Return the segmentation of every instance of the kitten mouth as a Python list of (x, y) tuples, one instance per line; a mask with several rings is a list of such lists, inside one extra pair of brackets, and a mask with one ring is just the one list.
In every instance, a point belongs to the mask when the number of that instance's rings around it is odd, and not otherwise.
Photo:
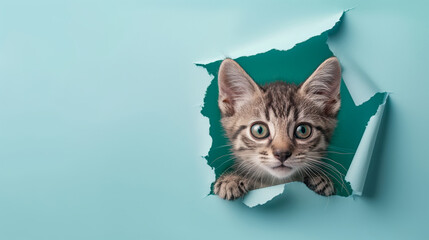
[(288, 165), (280, 164), (281, 165), (274, 166), (270, 166), (269, 169), (267, 169), (270, 174), (275, 177), (278, 178), (282, 179), (291, 175), (294, 171), (293, 167)]
[(281, 165), (274, 167), (273, 168), (273, 169), (278, 170), (286, 170), (286, 169), (290, 170), (293, 168), (289, 166), (288, 166), (281, 164), (283, 165)]

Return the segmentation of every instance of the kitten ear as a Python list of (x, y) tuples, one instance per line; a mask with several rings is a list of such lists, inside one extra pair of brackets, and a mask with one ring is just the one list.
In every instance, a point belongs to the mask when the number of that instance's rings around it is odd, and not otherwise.
[(242, 105), (255, 97), (261, 95), (261, 89), (252, 79), (240, 66), (238, 63), (231, 59), (225, 59), (221, 64), (219, 69), (218, 76), (219, 97), (218, 102), (221, 113), (226, 116), (230, 116), (234, 114)]
[(318, 105), (323, 108), (326, 113), (330, 115), (335, 115), (338, 113), (340, 106), (340, 96), (341, 74), (341, 67), (336, 57), (331, 57), (323, 62), (307, 80), (300, 86), (299, 93), (315, 102)]

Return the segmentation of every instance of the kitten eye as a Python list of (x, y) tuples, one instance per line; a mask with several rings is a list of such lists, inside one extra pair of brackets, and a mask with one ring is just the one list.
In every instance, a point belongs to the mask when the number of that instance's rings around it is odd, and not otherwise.
[(251, 132), (252, 136), (258, 139), (263, 139), (268, 137), (269, 136), (269, 132), (268, 127), (265, 123), (261, 123), (259, 122), (260, 123), (256, 123), (251, 126)]
[(312, 130), (311, 126), (307, 124), (302, 124), (298, 126), (295, 131), (295, 136), (300, 139), (304, 139), (308, 138), (311, 134)]

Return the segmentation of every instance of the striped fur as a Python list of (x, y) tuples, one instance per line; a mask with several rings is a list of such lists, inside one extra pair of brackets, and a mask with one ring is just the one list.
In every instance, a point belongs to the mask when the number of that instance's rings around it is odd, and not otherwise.
[[(336, 58), (329, 58), (303, 83), (299, 86), (279, 81), (260, 87), (235, 61), (228, 59), (223, 61), (219, 70), (219, 105), (222, 115), (221, 122), (232, 145), (235, 158), (234, 171), (223, 174), (216, 182), (213, 191), (222, 198), (231, 200), (241, 197), (250, 190), (263, 187), (294, 181), (302, 181), (311, 189), (321, 195), (328, 196), (336, 193), (332, 182), (321, 169), (320, 160), (324, 154), (336, 125), (337, 121), (336, 117), (340, 107), (340, 98), (339, 91), (341, 76), (340, 64)], [(258, 139), (253, 136), (250, 129), (253, 124), (259, 122), (266, 124), (269, 130), (269, 136), (263, 139)], [(311, 133), (308, 138), (302, 139), (298, 137), (295, 132), (298, 126), (303, 124), (311, 127)], [(287, 153), (289, 157), (285, 160), (279, 157), (278, 152)]]

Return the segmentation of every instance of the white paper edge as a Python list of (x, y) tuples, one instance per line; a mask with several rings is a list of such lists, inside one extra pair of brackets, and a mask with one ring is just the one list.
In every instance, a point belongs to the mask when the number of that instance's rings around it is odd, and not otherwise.
[(207, 64), (227, 57), (235, 59), (239, 57), (252, 56), (257, 54), (266, 52), (273, 49), (280, 50), (288, 50), (292, 48), (297, 44), (303, 42), (328, 30), (333, 28), (344, 13), (343, 11), (323, 18), (314, 20), (314, 19), (299, 23), (295, 25), (286, 27), (280, 31), (273, 33), (255, 41), (244, 43), (239, 49), (225, 50), (226, 55), (211, 56), (211, 57), (197, 61), (198, 64)]
[(353, 195), (357, 196), (361, 196), (363, 191), (366, 178), (372, 157), (372, 155), (376, 141), (379, 130), (385, 107), (388, 96), (388, 93), (386, 93), (383, 103), (378, 107), (376, 114), (372, 116), (369, 120), (364, 133), (362, 137), (353, 159), (351, 164), (346, 175), (345, 180), (349, 182), (353, 191)]
[(259, 189), (251, 191), (245, 195), (242, 201), (243, 203), (249, 207), (253, 207), (264, 204), (271, 200), (275, 197), (283, 193), (285, 189), (285, 184), (279, 184), (281, 185), (277, 185)]

